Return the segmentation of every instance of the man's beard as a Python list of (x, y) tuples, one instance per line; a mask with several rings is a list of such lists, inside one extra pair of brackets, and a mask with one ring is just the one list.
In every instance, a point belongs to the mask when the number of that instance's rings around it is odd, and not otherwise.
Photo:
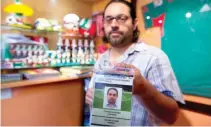
[(129, 31), (126, 33), (120, 32), (116, 32), (118, 33), (118, 37), (112, 37), (112, 32), (107, 33), (105, 34), (108, 41), (113, 47), (120, 46), (130, 43), (131, 43), (133, 34), (131, 30), (131, 32)]

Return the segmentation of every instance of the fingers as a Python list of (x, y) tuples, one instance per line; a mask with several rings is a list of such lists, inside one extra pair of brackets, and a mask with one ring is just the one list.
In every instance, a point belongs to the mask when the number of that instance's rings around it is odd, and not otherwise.
[(115, 65), (115, 67), (119, 67), (128, 68), (135, 68), (133, 65), (124, 63), (119, 63)]
[(86, 93), (85, 102), (86, 104), (91, 105), (92, 105), (94, 96), (94, 89), (93, 88), (89, 88)]
[(88, 97), (85, 98), (85, 103), (89, 105), (92, 105), (93, 101), (94, 100)]
[[(117, 68), (122, 68), (131, 69), (127, 71), (127, 74), (134, 74), (136, 69), (136, 67), (130, 64), (123, 63), (119, 63), (114, 66), (118, 69), (117, 70), (119, 69)], [(122, 69), (120, 69), (120, 70), (121, 70)]]

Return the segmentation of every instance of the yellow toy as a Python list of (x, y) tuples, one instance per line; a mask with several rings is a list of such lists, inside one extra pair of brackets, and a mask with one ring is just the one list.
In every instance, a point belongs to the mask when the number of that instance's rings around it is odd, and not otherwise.
[(32, 25), (28, 24), (25, 22), (23, 21), (26, 21), (26, 17), (34, 15), (33, 14), (33, 10), (28, 6), (20, 2), (20, 0), (15, 0), (14, 3), (14, 4), (9, 5), (4, 8), (4, 11), (8, 13), (11, 13), (9, 14), (11, 15), (7, 16), (6, 21), (7, 24), (13, 26), (24, 28), (31, 29), (32, 27)]

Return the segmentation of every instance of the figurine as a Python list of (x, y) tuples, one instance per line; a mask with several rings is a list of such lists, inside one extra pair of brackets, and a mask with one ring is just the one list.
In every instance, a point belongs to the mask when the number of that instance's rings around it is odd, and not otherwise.
[(88, 41), (89, 40), (85, 39), (84, 46), (84, 51), (85, 59), (85, 63), (88, 64), (90, 63), (90, 60), (89, 53), (90, 55), (89, 50), (89, 46)]
[(86, 37), (91, 36), (91, 37), (95, 37), (96, 33), (96, 22), (92, 21), (92, 19), (87, 18), (83, 18), (80, 22), (79, 26), (79, 30), (80, 34)]
[(91, 40), (90, 45), (90, 57), (91, 61), (95, 62), (96, 61), (95, 54), (95, 49), (94, 40)]
[(64, 44), (65, 48), (64, 46), (66, 57), (68, 59), (70, 59), (71, 53), (70, 44), (69, 39), (65, 39), (65, 46)]
[(63, 46), (62, 37), (60, 35), (59, 38), (57, 45), (57, 53), (59, 54), (63, 53)]
[(77, 62), (77, 52), (78, 54), (77, 48), (76, 39), (73, 39), (72, 42), (72, 62), (75, 63)]
[(75, 14), (68, 14), (63, 18), (64, 24), (64, 26), (66, 30), (66, 34), (70, 36), (73, 36), (78, 35), (79, 31), (78, 28), (79, 24), (79, 20), (80, 20), (79, 16), (78, 16)]
[(21, 55), (21, 48), (20, 50), (21, 45), (16, 45), (15, 52), (16, 52), (16, 56), (18, 59)]
[(23, 57), (26, 57), (27, 56), (27, 52), (26, 45), (24, 44), (22, 44), (21, 52), (22, 52)]
[(84, 58), (85, 60), (84, 56), (83, 47), (83, 43), (81, 39), (80, 39), (78, 43), (78, 46), (79, 50), (78, 48), (77, 61), (78, 63), (82, 64), (86, 63), (85, 62)]
[(20, 0), (15, 0), (15, 2), (14, 3), (9, 5), (4, 8), (4, 11), (8, 13), (10, 13), (10, 15), (6, 17), (6, 22), (8, 25), (24, 28), (28, 29), (32, 29), (32, 26), (29, 21), (25, 20), (29, 17), (27, 16), (32, 16), (33, 14), (33, 9), (28, 6), (20, 2)]
[(52, 31), (53, 29), (51, 25), (47, 19), (43, 18), (39, 18), (37, 19), (36, 19), (34, 23), (34, 27), (38, 30), (45, 30)]

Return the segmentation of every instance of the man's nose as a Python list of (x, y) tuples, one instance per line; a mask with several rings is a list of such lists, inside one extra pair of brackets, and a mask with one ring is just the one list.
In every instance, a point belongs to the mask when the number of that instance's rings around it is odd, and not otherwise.
[(116, 19), (113, 19), (111, 23), (112, 30), (116, 30), (119, 29), (119, 25)]

